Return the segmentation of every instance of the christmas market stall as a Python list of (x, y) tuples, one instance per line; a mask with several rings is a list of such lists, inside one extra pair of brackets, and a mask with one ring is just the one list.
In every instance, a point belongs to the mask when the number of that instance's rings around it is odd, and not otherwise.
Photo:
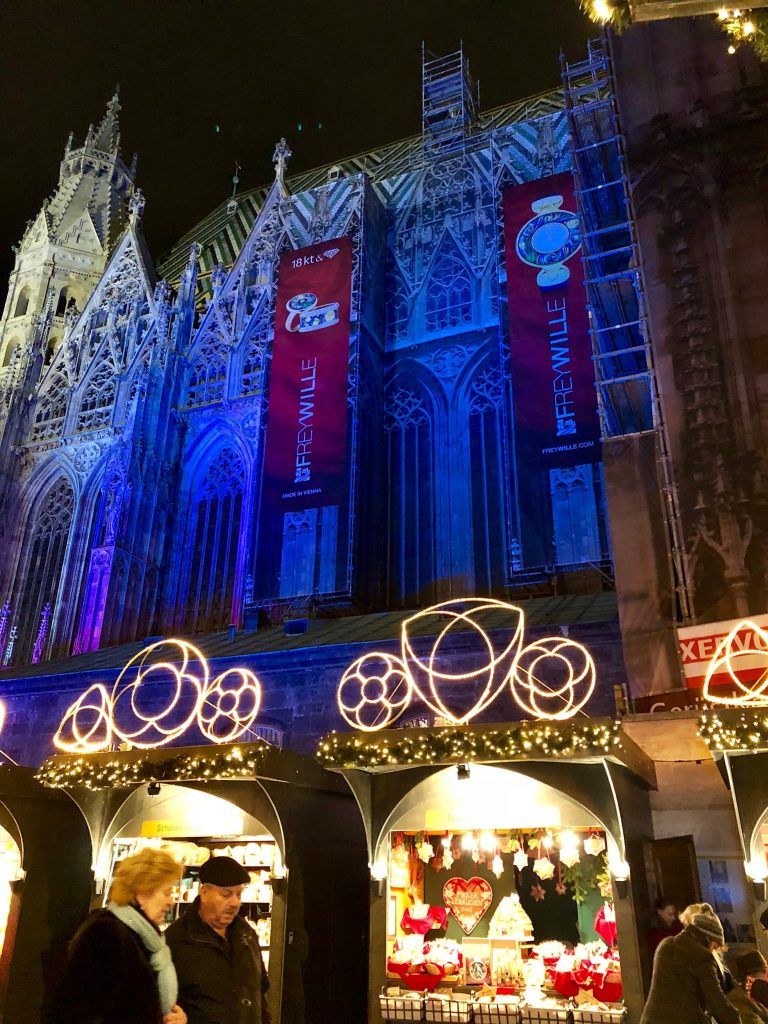
[(759, 917), (768, 899), (766, 884), (768, 876), (768, 707), (759, 706), (708, 711), (701, 716), (699, 726), (701, 734), (707, 742), (731, 795), (744, 859), (743, 868), (752, 889), (752, 903), (754, 934), (760, 936)]
[(768, 898), (766, 883), (768, 876), (768, 696), (768, 632), (752, 620), (740, 620), (722, 636), (707, 666), (702, 693), (703, 700), (710, 709), (700, 714), (699, 733), (706, 742), (731, 795), (743, 856), (743, 867), (747, 878), (752, 884), (752, 903), (754, 934), (760, 936), (759, 916)]
[[(43, 786), (66, 791), (82, 812), (91, 834), (92, 904), (105, 904), (114, 868), (121, 859), (148, 845), (167, 849), (182, 865), (176, 902), (166, 921), (188, 912), (198, 891), (200, 867), (211, 857), (230, 855), (249, 873), (241, 912), (258, 936), (269, 977), (268, 1001), (273, 1024), (322, 1024), (329, 1020), (358, 1024), (365, 1005), (365, 942), (368, 887), (364, 836), (355, 802), (343, 780), (319, 767), (313, 759), (275, 747), (254, 735), (256, 679), (242, 669), (213, 687), (201, 662), (151, 662), (135, 665), (111, 694), (86, 695), (67, 712), (57, 735), (57, 745), (69, 750), (45, 760), (37, 775)], [(200, 680), (200, 701), (192, 700), (193, 721), (178, 694), (190, 677)], [(190, 736), (196, 726), (207, 742), (189, 746), (163, 746), (161, 741)], [(132, 688), (131, 704), (121, 705), (122, 685)], [(182, 681), (168, 692), (168, 673)], [(117, 738), (125, 749), (103, 749)], [(344, 986), (337, 983), (341, 975), (350, 979)], [(336, 915), (343, 915), (343, 928), (337, 925)], [(170, 722), (187, 722), (182, 730)]]
[(39, 1020), (48, 979), (55, 970), (57, 953), (87, 912), (90, 894), (88, 881), (89, 839), (85, 820), (73, 802), (63, 793), (48, 790), (34, 780), (34, 770), (5, 763), (0, 766), (0, 1019), (9, 1024)]
[[(317, 749), (321, 763), (342, 773), (357, 799), (366, 828), (371, 881), (369, 1020), (565, 1022), (638, 1020), (644, 999), (638, 921), (645, 921), (647, 898), (642, 842), (651, 834), (648, 792), (655, 784), (653, 765), (613, 720), (574, 715), (574, 702), (539, 665), (538, 720), (472, 726), (472, 714), (449, 705), (451, 665), (433, 651), (424, 656), (410, 650), (405, 635), (403, 659), (371, 654), (354, 664), (339, 686), (339, 709), (356, 731), (331, 733)], [(379, 722), (388, 727), (417, 694), (426, 705), (440, 707), (444, 724), (422, 729), (378, 729)], [(505, 674), (521, 672), (527, 650), (519, 640), (512, 665)], [(494, 689), (493, 682), (481, 690), (478, 707)], [(449, 621), (458, 603), (448, 602), (443, 613)], [(551, 657), (553, 648), (544, 646), (542, 657)], [(432, 678), (418, 678), (425, 665)], [(456, 614), (467, 616), (467, 600)], [(560, 636), (557, 651), (569, 643)]]

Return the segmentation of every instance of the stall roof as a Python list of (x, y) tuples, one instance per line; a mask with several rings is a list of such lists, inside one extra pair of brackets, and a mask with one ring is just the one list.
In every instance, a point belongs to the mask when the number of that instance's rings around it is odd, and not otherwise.
[[(228, 632), (182, 637), (197, 646), (208, 660), (238, 657), (337, 645), (378, 643), (398, 638), (404, 620), (416, 612), (412, 610), (335, 618), (310, 618), (305, 634), (287, 635), (282, 625), (251, 632), (239, 631), (230, 644)], [(617, 618), (616, 592), (608, 591), (587, 595), (566, 595), (520, 600), (515, 603), (523, 609), (528, 627), (568, 624), (573, 625), (611, 621)], [(131, 643), (47, 662), (0, 670), (0, 681), (26, 678), (61, 676), (102, 670), (119, 669), (151, 642), (162, 638), (152, 637)], [(487, 628), (508, 628), (508, 615), (502, 611), (487, 614)], [(425, 619), (411, 631), (414, 636), (429, 636), (434, 634), (434, 624)]]
[(317, 752), (319, 763), (336, 770), (356, 769), (376, 773), (426, 765), (550, 760), (571, 761), (596, 761), (608, 758), (625, 766), (652, 788), (657, 787), (653, 762), (624, 730), (621, 722), (606, 718), (580, 717), (565, 721), (525, 721), (501, 724), (448, 726), (439, 728), (382, 730), (374, 733), (332, 732), (320, 741)]
[(311, 758), (296, 752), (277, 748), (264, 741), (252, 743), (213, 744), (190, 747), (171, 747), (79, 754), (60, 754), (49, 757), (37, 771), (36, 778), (47, 787), (69, 789), (83, 788), (95, 790), (146, 784), (150, 782), (182, 783), (186, 782), (267, 780), (330, 790), (345, 789), (333, 774), (326, 771)]

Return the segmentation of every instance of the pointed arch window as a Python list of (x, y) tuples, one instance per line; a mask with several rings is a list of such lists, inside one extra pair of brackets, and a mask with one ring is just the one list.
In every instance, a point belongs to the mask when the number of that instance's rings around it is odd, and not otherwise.
[(389, 490), (388, 527), (389, 549), (388, 556), (388, 587), (391, 601), (396, 605), (409, 607), (415, 600), (429, 602), (434, 597), (436, 569), (435, 530), (435, 488), (433, 426), (425, 393), (397, 381), (388, 394), (385, 413)]
[(473, 541), (473, 562), (475, 591), (482, 594), (491, 593), (505, 584), (505, 566), (506, 531), (502, 411), (503, 381), (501, 373), (496, 367), (488, 366), (476, 375), (470, 387), (468, 434), (470, 450)]
[(53, 485), (39, 504), (28, 529), (22, 561), (23, 571), (17, 582), (19, 597), (19, 633), (16, 664), (26, 663), (30, 658), (39, 626), (42, 609), (48, 601), (55, 610), (74, 509), (74, 492), (68, 480), (61, 479)]
[(30, 301), (30, 289), (25, 286), (19, 294), (16, 303), (16, 307), (14, 312), (14, 316), (18, 317), (26, 315), (27, 313)]
[(89, 383), (79, 411), (77, 423), (77, 432), (83, 432), (98, 429), (108, 426), (111, 420), (116, 396), (115, 374), (112, 366), (105, 366), (94, 374)]
[(436, 332), (461, 326), (472, 322), (473, 308), (473, 294), (472, 283), (469, 272), (463, 261), (453, 254), (442, 254), (436, 261), (428, 282), (426, 304), (426, 329), (430, 332)]
[(187, 394), (187, 406), (192, 407), (206, 405), (221, 401), (225, 395), (227, 372), (227, 361), (225, 353), (216, 344), (206, 345), (199, 351), (193, 364), (190, 373)]
[(6, 367), (10, 365), (16, 351), (20, 346), (20, 342), (18, 338), (14, 338), (7, 344), (3, 359), (2, 366)]
[(63, 375), (59, 374), (53, 380), (44, 395), (40, 397), (30, 438), (32, 442), (47, 440), (57, 437), (63, 430), (65, 418), (67, 412), (69, 392), (67, 383)]
[(407, 335), (411, 305), (411, 301), (406, 284), (401, 274), (397, 270), (393, 270), (389, 277), (389, 293), (391, 297), (388, 305), (389, 317), (388, 332), (390, 340), (397, 340)]
[(189, 632), (205, 632), (225, 628), (231, 620), (236, 584), (236, 568), (241, 534), (245, 472), (243, 460), (233, 448), (227, 447), (220, 451), (209, 465), (201, 482), (193, 494), (187, 527), (186, 546), (189, 569), (184, 596), (184, 629)]

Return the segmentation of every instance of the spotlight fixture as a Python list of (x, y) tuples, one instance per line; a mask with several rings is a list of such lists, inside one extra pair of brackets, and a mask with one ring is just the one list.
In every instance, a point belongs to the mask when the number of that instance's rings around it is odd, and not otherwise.
[(459, 781), (467, 781), (470, 777), (470, 767), (467, 763), (457, 764), (457, 777)]

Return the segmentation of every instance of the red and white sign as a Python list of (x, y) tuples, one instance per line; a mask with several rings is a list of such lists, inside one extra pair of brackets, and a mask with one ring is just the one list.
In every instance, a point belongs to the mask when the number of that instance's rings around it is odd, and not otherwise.
[(455, 877), (448, 880), (443, 887), (443, 902), (460, 926), (466, 935), (470, 934), (490, 907), (493, 895), (491, 886), (487, 880), (476, 876), (468, 880), (460, 877)]
[(341, 503), (347, 486), (347, 402), (353, 244), (348, 236), (283, 253), (280, 259), (266, 433), (264, 471), (264, 509), (279, 514)]
[[(719, 622), (677, 629), (680, 654), (687, 686), (690, 690), (703, 688), (709, 666), (719, 647), (740, 620), (735, 619)], [(734, 653), (751, 648), (768, 652), (768, 648), (761, 630), (768, 630), (768, 615), (751, 616), (751, 620), (760, 630), (751, 629), (745, 622), (745, 628), (737, 633), (730, 646)], [(738, 656), (738, 677), (746, 685), (759, 679), (766, 671), (766, 657), (759, 654)], [(710, 685), (734, 684), (726, 668), (722, 670), (715, 672), (710, 681)]]

